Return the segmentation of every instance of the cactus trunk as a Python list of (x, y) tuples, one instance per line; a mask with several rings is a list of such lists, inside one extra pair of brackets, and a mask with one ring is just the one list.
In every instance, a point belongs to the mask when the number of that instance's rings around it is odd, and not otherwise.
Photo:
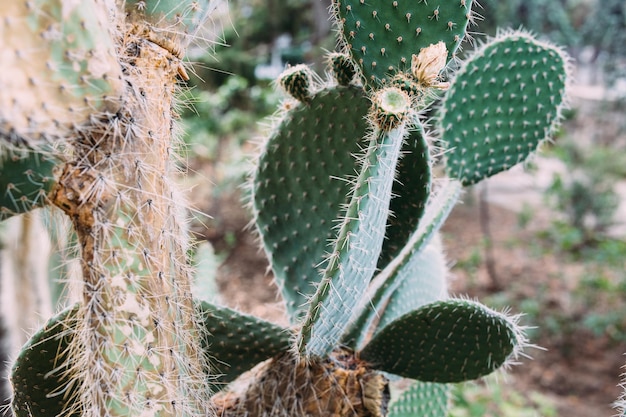
[(71, 217), (80, 240), (84, 281), (84, 306), (81, 313), (82, 321), (74, 346), (77, 361), (74, 370), (82, 384), (79, 412), (92, 416), (171, 416), (208, 414), (201, 404), (204, 376), (190, 293), (190, 280), (186, 269), (184, 236), (178, 225), (178, 203), (166, 174), (171, 171), (170, 156), (172, 145), (172, 103), (178, 69), (177, 63), (164, 48), (131, 33), (121, 44), (122, 65), (126, 73), (127, 89), (123, 110), (114, 115), (103, 116), (80, 132), (75, 144), (76, 160), (67, 164), (53, 194), (53, 202)]
[(350, 351), (337, 349), (328, 359), (313, 358), (308, 361), (301, 361), (290, 352), (285, 352), (261, 364), (247, 373), (228, 389), (214, 396), (212, 402), (219, 416), (228, 417), (262, 417), (266, 416), (283, 417), (302, 417), (306, 416), (329, 417), (345, 416), (354, 417), (383, 417), (387, 415), (389, 396), (388, 378), (373, 370)]

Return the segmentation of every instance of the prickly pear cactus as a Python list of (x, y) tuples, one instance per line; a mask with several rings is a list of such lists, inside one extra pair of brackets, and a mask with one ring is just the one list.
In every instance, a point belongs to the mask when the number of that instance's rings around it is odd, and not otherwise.
[[(472, 184), (525, 160), (556, 128), (564, 102), (568, 71), (568, 60), (560, 50), (520, 32), (509, 32), (481, 46), (449, 83), (441, 77), (471, 19), (470, 2), (455, 4), (440, 2), (390, 2), (378, 7), (365, 2), (335, 2), (333, 11), (341, 30), (341, 41), (361, 76), (354, 78), (345, 57), (335, 52), (328, 58), (334, 79), (317, 86), (309, 81), (315, 79), (303, 65), (287, 70), (279, 82), (296, 101), (288, 101), (262, 151), (252, 183), (253, 205), (258, 229), (293, 323), (298, 324), (292, 357), (276, 357), (220, 395), (217, 408), (263, 416), (271, 403), (277, 415), (293, 415), (295, 408), (307, 408), (311, 393), (293, 392), (278, 387), (269, 395), (254, 394), (255, 381), (272, 381), (274, 370), (302, 361), (314, 369), (339, 352), (365, 362), (365, 367), (420, 381), (392, 404), (389, 415), (442, 415), (447, 407), (447, 389), (424, 381), (447, 383), (477, 378), (509, 363), (527, 343), (516, 318), (492, 310), (475, 301), (448, 299), (445, 282), (446, 265), (436, 233), (458, 198), (462, 186)], [(446, 147), (448, 179), (440, 178), (431, 184), (430, 158), (441, 150), (433, 148), (418, 113), (438, 97), (437, 91), (445, 91), (435, 121)], [(418, 39), (417, 46), (405, 47), (409, 35), (400, 24), (413, 20), (420, 25), (409, 34)], [(378, 399), (375, 415), (388, 413), (381, 396), (370, 396)], [(279, 405), (302, 397), (300, 405), (284, 409)], [(348, 392), (346, 396), (356, 403), (364, 391)], [(342, 366), (327, 371), (340, 380)], [(495, 93), (481, 85), (503, 84)], [(318, 404), (325, 404), (325, 396), (318, 391)], [(376, 393), (384, 392), (386, 384), (379, 383)], [(289, 385), (299, 385), (295, 375)]]

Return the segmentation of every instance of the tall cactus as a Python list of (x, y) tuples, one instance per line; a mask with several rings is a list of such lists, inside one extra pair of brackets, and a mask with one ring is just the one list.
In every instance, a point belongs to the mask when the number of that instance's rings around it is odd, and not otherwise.
[[(68, 361), (64, 369), (72, 380), (73, 398), (64, 398), (63, 412), (97, 416), (167, 415), (207, 415), (208, 389), (204, 357), (201, 351), (199, 329), (190, 291), (190, 280), (186, 257), (187, 244), (181, 221), (179, 197), (170, 182), (174, 139), (172, 109), (177, 80), (186, 76), (181, 59), (193, 29), (213, 6), (208, 1), (158, 2), (117, 2), (107, 1), (69, 2), (45, 0), (10, 2), (0, 6), (4, 56), (9, 57), (9, 75), (3, 73), (0, 118), (0, 137), (4, 154), (26, 154), (2, 164), (2, 170), (16, 177), (6, 189), (18, 189), (33, 205), (49, 203), (63, 210), (71, 218), (80, 243), (83, 274), (83, 301), (73, 323), (75, 334), (64, 353)], [(48, 410), (35, 410), (17, 394), (13, 409), (18, 416), (34, 412), (50, 415)], [(15, 370), (17, 391), (28, 383), (28, 371), (18, 360)], [(8, 214), (27, 210), (30, 204), (2, 204)], [(52, 169), (40, 156), (47, 155), (57, 166)], [(31, 172), (45, 172), (46, 177), (35, 177)]]

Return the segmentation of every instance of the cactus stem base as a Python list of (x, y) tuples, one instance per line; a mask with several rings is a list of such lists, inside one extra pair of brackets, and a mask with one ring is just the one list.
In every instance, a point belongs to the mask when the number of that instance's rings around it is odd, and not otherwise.
[(219, 416), (228, 417), (246, 416), (251, 417), (273, 416), (278, 417), (302, 417), (306, 416), (331, 417), (347, 416), (358, 417), (383, 417), (387, 415), (389, 396), (388, 381), (383, 375), (373, 370), (349, 350), (335, 350), (329, 358), (321, 359), (314, 357), (301, 361), (289, 351), (262, 363), (250, 371), (244, 374), (224, 391), (217, 394), (212, 398), (212, 404)]

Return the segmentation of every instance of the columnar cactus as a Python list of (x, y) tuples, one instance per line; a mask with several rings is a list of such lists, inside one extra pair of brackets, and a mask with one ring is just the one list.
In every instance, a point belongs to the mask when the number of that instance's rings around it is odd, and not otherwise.
[[(180, 31), (166, 31), (167, 24), (186, 27), (185, 17), (170, 22), (160, 6), (127, 1), (127, 18), (117, 17), (116, 51), (125, 88), (112, 97), (120, 97), (114, 114), (102, 109), (82, 124), (69, 126), (71, 153), (57, 153), (62, 169), (53, 170), (53, 186), (38, 191), (71, 216), (82, 242), (85, 282), (85, 302), (54, 317), (27, 345), (14, 365), (15, 409), (19, 415), (68, 413), (101, 415), (195, 415), (202, 412), (228, 416), (434, 416), (446, 413), (449, 383), (478, 378), (510, 363), (528, 343), (516, 317), (492, 310), (476, 301), (448, 298), (446, 283), (446, 263), (437, 232), (466, 186), (523, 161), (556, 128), (564, 102), (569, 62), (560, 50), (521, 32), (506, 32), (477, 49), (449, 84), (443, 77), (447, 63), (454, 57), (472, 19), (471, 0), (372, 3), (334, 0), (332, 14), (339, 29), (341, 50), (329, 56), (332, 78), (321, 82), (305, 65), (287, 69), (277, 83), (292, 97), (286, 100), (260, 153), (251, 181), (251, 203), (258, 231), (287, 308), (291, 326), (286, 329), (209, 303), (192, 303), (172, 188), (167, 181), (172, 94), (176, 76), (186, 76), (179, 64)], [(444, 149), (436, 148), (420, 112), (445, 92), (434, 121)], [(414, 380), (406, 392), (390, 401), (389, 374)], [(198, 345), (216, 359), (218, 376), (209, 377)], [(449, 177), (437, 177), (432, 167), (443, 152)], [(38, 143), (28, 138), (19, 141), (5, 135), (4, 143)], [(206, 384), (220, 391), (209, 398)], [(45, 381), (36, 385), (27, 384), (32, 377)]]
[[(199, 327), (190, 292), (186, 237), (182, 229), (179, 197), (170, 183), (172, 150), (175, 144), (172, 109), (177, 80), (187, 76), (181, 61), (191, 33), (213, 6), (207, 1), (162, 2), (158, 1), (117, 2), (101, 0), (78, 2), (42, 0), (10, 2), (0, 6), (3, 61), (9, 68), (3, 73), (0, 113), (0, 142), (2, 150), (2, 178), (5, 183), (2, 204), (4, 218), (45, 203), (62, 209), (72, 221), (80, 243), (83, 275), (83, 300), (70, 325), (61, 316), (48, 327), (74, 329), (70, 343), (53, 362), (62, 373), (46, 377), (53, 383), (66, 376), (72, 384), (55, 386), (49, 393), (72, 392), (71, 396), (51, 396), (49, 400), (35, 401), (29, 391), (33, 375), (26, 359), (29, 354), (39, 355), (40, 344), (28, 344), (14, 367), (14, 411), (18, 416), (67, 414), (125, 416), (206, 415), (209, 392)], [(51, 401), (62, 403), (60, 409), (48, 410)]]

